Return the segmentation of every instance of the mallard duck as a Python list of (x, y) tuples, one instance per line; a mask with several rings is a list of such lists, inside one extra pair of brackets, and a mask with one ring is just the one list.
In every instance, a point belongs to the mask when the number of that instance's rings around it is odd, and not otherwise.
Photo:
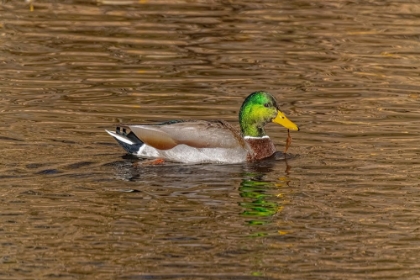
[(280, 110), (276, 101), (272, 95), (263, 91), (251, 93), (244, 101), (239, 112), (240, 132), (226, 122), (220, 120), (214, 121), (190, 120), (186, 121), (178, 120), (155, 124), (150, 124), (118, 126), (115, 132), (107, 131), (128, 153), (141, 158), (152, 158), (193, 164), (202, 163), (239, 163), (249, 161), (255, 161), (272, 156), (276, 151), (274, 144), (264, 130), (265, 123), (273, 122), (279, 124), (290, 130), (299, 130), (298, 126), (289, 120)]

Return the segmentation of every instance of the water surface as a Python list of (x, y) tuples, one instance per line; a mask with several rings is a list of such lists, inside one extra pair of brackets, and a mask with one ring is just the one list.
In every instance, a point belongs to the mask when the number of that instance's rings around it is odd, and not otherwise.
[[(69, 1), (35, 1), (32, 12), (25, 1), (5, 1), (0, 6), (0, 140), (1, 147), (0, 176), (0, 279), (6, 279), (306, 279), (418, 279), (420, 246), (419, 137), (420, 129), (419, 60), (420, 4), (403, 1), (256, 1)], [(301, 131), (292, 134), (291, 160), (269, 160), (253, 164), (231, 165), (188, 165), (169, 163), (159, 166), (139, 166), (103, 131), (121, 123), (151, 123), (171, 119), (222, 119), (236, 125), (239, 106), (246, 96), (256, 90), (267, 90), (277, 98), (288, 117), (300, 126)], [(267, 130), (281, 152), (284, 148), (286, 130), (275, 125), (268, 125)]]

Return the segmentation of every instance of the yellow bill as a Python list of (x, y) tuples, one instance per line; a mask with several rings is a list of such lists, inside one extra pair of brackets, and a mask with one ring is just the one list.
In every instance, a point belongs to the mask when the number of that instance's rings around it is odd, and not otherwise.
[(277, 116), (271, 121), (273, 122), (281, 125), (288, 129), (297, 131), (299, 130), (298, 126), (291, 121), (286, 117), (284, 113), (278, 110), (277, 113), (278, 111)]

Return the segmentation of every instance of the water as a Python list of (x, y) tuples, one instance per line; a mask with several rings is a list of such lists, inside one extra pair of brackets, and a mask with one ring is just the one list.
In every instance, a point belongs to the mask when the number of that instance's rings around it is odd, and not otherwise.
[[(281, 1), (227, 1), (203, 2), (176, 1), (34, 1), (32, 13), (29, 4), (22, 1), (3, 1), (0, 6), (0, 142), (1, 146), (0, 179), (0, 279), (109, 279), (418, 279), (420, 246), (419, 135), (420, 131), (419, 58), (420, 4), (407, 1)], [(139, 166), (103, 131), (121, 123), (151, 123), (171, 119), (222, 119), (236, 125), (239, 105), (250, 92), (264, 89), (275, 96), (290, 119), (300, 126), (301, 131), (292, 133), (291, 153), (298, 156), (290, 160), (237, 165), (186, 165), (170, 163), (160, 166)], [(285, 148), (286, 130), (270, 124), (266, 129), (281, 151)]]

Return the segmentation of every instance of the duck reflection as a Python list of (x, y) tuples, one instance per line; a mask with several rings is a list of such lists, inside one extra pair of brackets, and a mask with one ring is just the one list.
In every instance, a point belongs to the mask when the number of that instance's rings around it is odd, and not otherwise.
[[(283, 196), (281, 189), (289, 184), (288, 175), (291, 169), (291, 167), (287, 160), (291, 158), (291, 155), (278, 152), (274, 158), (247, 166), (240, 185), (239, 190), (240, 195), (244, 200), (238, 204), (244, 209), (241, 215), (249, 219), (245, 222), (249, 225), (256, 226), (266, 225), (272, 222), (272, 217), (283, 210), (282, 200)], [(285, 172), (286, 176), (279, 177), (276, 181), (264, 179), (269, 173), (274, 172), (273, 168), (279, 164), (278, 160), (282, 160), (285, 164)], [(263, 233), (258, 233), (255, 235), (266, 235)]]
[[(187, 199), (181, 202), (191, 201), (188, 207), (196, 206), (198, 201), (208, 206), (225, 205), (227, 208), (216, 208), (218, 213), (235, 211), (233, 205), (239, 205), (241, 209), (238, 216), (237, 222), (250, 226), (258, 226), (258, 232), (252, 231), (251, 235), (263, 236), (273, 232), (272, 226), (276, 227), (275, 220), (274, 216), (283, 210), (284, 204), (282, 189), (288, 187), (291, 168), (288, 161), (296, 156), (278, 152), (272, 157), (262, 161), (240, 165), (215, 165), (211, 164), (201, 165), (190, 165), (166, 163), (158, 166), (143, 166), (138, 164), (138, 160), (135, 161), (128, 157), (125, 162), (119, 162), (116, 177), (128, 182), (137, 182), (137, 184), (120, 184), (116, 190), (122, 192), (131, 192), (135, 191), (146, 194), (155, 198), (165, 200), (169, 197), (181, 196)], [(239, 192), (239, 197), (232, 193)], [(238, 199), (235, 202), (232, 198)], [(274, 230), (281, 232), (277, 228)]]

